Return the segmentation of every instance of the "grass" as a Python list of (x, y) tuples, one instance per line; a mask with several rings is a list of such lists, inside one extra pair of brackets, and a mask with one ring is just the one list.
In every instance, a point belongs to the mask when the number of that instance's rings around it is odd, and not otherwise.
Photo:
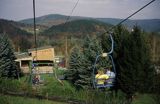
[[(114, 92), (110, 93), (107, 92), (109, 91), (103, 92), (104, 91), (90, 90), (75, 90), (77, 89), (68, 82), (67, 81), (63, 81), (63, 85), (57, 81), (53, 75), (52, 76), (46, 75), (41, 76), (45, 78), (45, 84), (44, 86), (39, 89), (41, 90), (39, 90), (42, 95), (56, 96), (68, 98), (66, 99), (75, 99), (86, 102), (88, 104), (113, 104), (111, 103), (118, 104), (124, 104), (125, 100), (124, 94), (123, 93), (119, 91), (117, 95), (117, 97)], [(57, 75), (61, 75), (65, 72), (61, 72), (61, 70), (57, 70)]]
[(0, 91), (3, 92), (8, 91), (15, 92), (28, 91), (32, 90), (31, 84), (30, 86), (28, 83), (18, 80), (10, 79), (0, 79)]
[(74, 94), (73, 93), (75, 92), (75, 88), (68, 83), (69, 82), (64, 81), (61, 83), (56, 79), (53, 77), (50, 77), (46, 78), (46, 79), (44, 83), (44, 86), (40, 88), (40, 93), (41, 91), (42, 95), (44, 95), (48, 94), (50, 96), (57, 96), (70, 98), (73, 97)]
[(113, 92), (112, 93), (108, 93), (108, 91), (104, 92), (103, 91), (91, 90), (75, 90), (77, 89), (68, 82), (67, 81), (63, 81), (63, 85), (59, 82), (56, 80), (54, 76), (44, 75), (46, 76), (42, 76), (45, 77), (45, 82), (44, 86), (39, 89), (39, 91), (42, 95), (55, 96), (63, 97), (69, 99), (75, 99), (86, 102), (88, 104), (113, 104), (111, 103), (116, 104), (124, 104), (125, 100), (124, 93), (123, 93), (119, 91), (117, 95)]
[(68, 103), (58, 102), (51, 101), (45, 100), (41, 100), (29, 98), (21, 97), (16, 97), (3, 95), (3, 97), (1, 94), (0, 99), (0, 104), (66, 104)]
[(150, 94), (138, 94), (134, 99), (132, 103), (133, 104), (156, 104), (158, 103), (154, 100), (152, 95)]
[[(42, 76), (44, 80), (44, 85), (39, 86), (35, 86), (33, 87), (28, 83), (25, 81), (26, 77), (22, 77), (19, 82), (19, 80), (5, 80), (3, 85), (0, 87), (5, 87), (5, 91), (7, 88), (7, 91), (14, 91), (18, 92), (25, 91), (29, 92), (29, 94), (38, 94), (43, 96), (47, 96), (52, 97), (50, 96), (55, 96), (66, 99), (74, 99), (82, 101), (87, 103), (88, 104), (112, 104), (112, 101), (118, 102), (122, 101), (123, 98), (120, 97), (120, 98), (110, 94), (106, 94), (106, 92), (99, 91), (93, 90), (76, 90), (69, 82), (65, 81), (63, 81), (63, 85), (53, 76), (55, 75), (47, 74), (42, 75)], [(24, 102), (20, 100), (19, 102)], [(117, 94), (120, 95), (121, 95), (121, 93)], [(115, 103), (113, 104), (117, 104), (119, 103)]]
[[(30, 84), (25, 81), (25, 80), (27, 77), (26, 76), (21, 78), (20, 80), (13, 80), (7, 79), (2, 81), (1, 79), (0, 82), (0, 89), (3, 90), (18, 92), (21, 91), (26, 91), (30, 93), (31, 94), (39, 94), (45, 96), (55, 96), (60, 97), (66, 99), (74, 99), (83, 101), (87, 103), (88, 104), (127, 104), (126, 101), (125, 95), (124, 93), (120, 91), (116, 94), (113, 92), (104, 91), (94, 90), (76, 90), (74, 86), (72, 86), (69, 82), (65, 81), (63, 81), (63, 85), (55, 78), (53, 74), (44, 74), (40, 76), (44, 79), (44, 85), (37, 86), (36, 88), (31, 86)], [(21, 97), (1, 96), (0, 99), (0, 104), (64, 104), (62, 103), (57, 103), (59, 102), (54, 103), (49, 101), (43, 100), (40, 101), (36, 99), (30, 99)], [(152, 95), (146, 94), (137, 94), (132, 103), (133, 104), (157, 104)], [(27, 99), (25, 102), (24, 99)], [(2, 103), (2, 102), (6, 102), (7, 103)], [(60, 73), (62, 72), (58, 72), (56, 73)]]

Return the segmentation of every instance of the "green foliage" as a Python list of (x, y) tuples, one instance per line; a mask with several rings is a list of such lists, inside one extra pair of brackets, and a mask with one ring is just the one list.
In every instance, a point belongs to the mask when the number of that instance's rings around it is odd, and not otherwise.
[(0, 19), (0, 33), (6, 33), (11, 37), (15, 37), (19, 35), (20, 34), (27, 35), (25, 36), (30, 35), (31, 37), (31, 34), (19, 28), (22, 27), (26, 26), (27, 25), (23, 24), (17, 22), (5, 20), (4, 19)]
[(80, 103), (85, 102), (83, 103), (90, 104), (127, 104), (126, 101), (125, 95), (126, 96), (123, 92), (119, 91), (117, 93), (113, 92), (109, 92), (106, 90), (107, 91), (94, 90), (90, 90), (84, 89), (76, 90), (75, 87), (70, 84), (66, 81), (62, 82), (65, 84), (63, 85), (61, 85), (57, 80), (52, 77), (48, 78), (45, 80), (47, 81), (44, 86), (43, 86), (38, 90), (40, 90), (42, 95), (55, 96), (62, 97), (67, 100), (68, 99), (75, 99), (81, 101), (83, 101)]
[[(27, 50), (25, 49), (29, 47), (30, 49), (31, 47), (29, 45), (31, 41), (32, 39), (33, 41), (32, 36), (32, 35), (33, 34), (29, 33), (23, 29), (21, 28), (33, 27), (30, 25), (22, 24), (17, 22), (11, 21), (0, 19), (0, 33), (5, 33), (9, 36), (8, 37), (11, 41), (14, 47), (13, 48), (17, 51), (23, 50), (21, 51)], [(27, 45), (24, 45), (24, 41), (25, 43)], [(23, 38), (23, 43), (22, 41)], [(30, 41), (28, 41), (29, 39)]]
[(8, 96), (4, 95), (0, 95), (0, 104), (66, 104), (68, 103), (58, 102), (51, 101), (45, 100), (40, 100), (31, 98), (21, 97)]
[(14, 92), (32, 92), (32, 89), (30, 85), (29, 85), (25, 82), (17, 80), (10, 79), (6, 79), (2, 78), (0, 80), (0, 92), (7, 92), (5, 91)]
[[(88, 35), (84, 40), (84, 42), (82, 46), (82, 48), (75, 47), (72, 52), (70, 58), (69, 66), (70, 66), (68, 71), (66, 75), (67, 79), (78, 88), (87, 88), (85, 89), (91, 88), (93, 79), (93, 66), (95, 62), (97, 55), (101, 55), (103, 52), (100, 42), (95, 37), (91, 38)], [(108, 58), (100, 58), (96, 65), (96, 68), (99, 69), (101, 67), (106, 67), (111, 64), (109, 62), (108, 60), (107, 62)]]
[(9, 100), (8, 102), (7, 96), (4, 96), (0, 95), (0, 104), (9, 104)]
[(19, 46), (21, 52), (26, 52), (30, 47), (31, 49), (31, 43), (28, 38), (24, 36), (25, 37), (21, 37), (18, 42), (18, 46)]
[(160, 77), (160, 73), (159, 73), (155, 75), (154, 80), (154, 85), (153, 83), (154, 88), (154, 92), (158, 94), (160, 94), (160, 86), (159, 88), (160, 84), (160, 79), (159, 81)]
[(115, 49), (114, 54), (113, 54), (116, 66), (117, 72), (117, 78), (119, 86), (125, 93), (127, 93), (129, 98), (131, 98), (134, 94), (136, 92), (142, 92), (142, 93), (151, 91), (154, 73), (154, 70), (151, 65), (149, 49), (146, 41), (146, 37), (145, 34), (143, 34), (137, 26), (134, 27), (132, 32), (129, 33), (124, 27), (120, 26), (115, 30), (114, 38), (115, 42)]
[[(72, 89), (62, 86), (58, 86), (54, 84), (50, 85), (52, 84), (46, 86), (48, 86), (48, 87), (44, 89), (43, 88), (43, 93), (41, 94), (45, 95), (48, 94), (50, 96), (56, 96), (68, 98), (72, 98), (73, 97), (73, 93)], [(59, 84), (61, 83), (56, 83)]]
[(44, 84), (44, 86), (38, 90), (41, 92), (39, 93), (43, 95), (54, 96), (63, 97), (68, 98), (72, 98), (74, 94), (73, 94), (75, 91), (74, 87), (73, 87), (68, 83), (65, 81), (63, 81), (63, 85), (57, 80), (53, 77), (46, 77)]
[(153, 88), (153, 92), (155, 95), (153, 97), (158, 104), (160, 103), (160, 99), (159, 101), (160, 97), (160, 79), (159, 81), (160, 77), (160, 73), (159, 73), (155, 75), (154, 79)]
[(49, 35), (56, 36), (56, 37), (60, 35), (63, 36), (61, 35), (65, 35), (67, 34), (68, 36), (81, 37), (81, 38), (85, 37), (85, 34), (99, 34), (104, 32), (107, 28), (111, 26), (110, 24), (106, 24), (102, 22), (94, 20), (76, 20), (74, 21), (68, 22), (65, 24), (56, 25), (56, 26), (54, 25), (48, 29), (47, 29), (41, 33), (39, 34)]
[(71, 66), (69, 68), (70, 70), (66, 72), (66, 77), (71, 83), (75, 84), (76, 80), (80, 78), (79, 77), (78, 75), (79, 75), (78, 71), (81, 65), (81, 56), (82, 58), (80, 51), (78, 47), (75, 47), (72, 52), (70, 58), (69, 66)]
[(113, 92), (106, 91), (94, 90), (78, 90), (80, 91), (76, 91), (75, 96), (75, 98), (80, 100), (85, 101), (86, 104), (128, 104), (125, 96), (126, 96), (123, 92), (119, 91), (117, 93)]
[[(49, 75), (45, 75), (45, 81), (43, 86), (32, 86), (26, 85), (29, 83), (24, 83), (24, 79), (26, 78), (21, 78), (21, 80), (10, 80), (12, 79), (1, 80), (0, 86), (1, 92), (2, 90), (1, 88), (3, 87), (3, 92), (6, 91), (19, 93), (26, 92), (26, 94), (31, 95), (31, 94), (33, 95), (37, 94), (48, 97), (58, 97), (62, 98), (67, 101), (72, 99), (78, 100), (83, 102), (80, 103), (93, 104), (129, 104), (127, 101), (125, 93), (119, 90), (116, 94), (116, 92), (111, 92), (107, 90), (106, 91), (98, 90), (89, 90), (85, 89), (77, 90), (70, 84), (66, 81), (63, 82), (64, 85), (61, 85), (53, 76)], [(2, 103), (3, 104), (37, 104), (37, 103), (48, 104), (53, 103), (57, 104), (60, 102), (53, 102), (42, 100), (39, 102), (38, 100), (34, 99), (27, 98), (27, 95), (25, 98), (17, 97), (6, 96), (2, 95), (4, 96), (0, 96), (0, 104)], [(148, 104), (147, 102), (154, 102), (151, 96), (145, 95), (139, 95), (134, 99), (133, 100), (133, 104), (138, 104), (138, 102), (145, 102), (144, 104)], [(152, 103), (155, 104), (157, 103)], [(3, 84), (2, 82), (3, 80)]]
[(5, 34), (0, 34), (0, 77), (15, 78), (19, 77), (18, 76), (18, 70), (16, 66), (14, 53), (11, 45), (8, 39)]
[(148, 35), (148, 39), (149, 39), (148, 43), (149, 43), (151, 49), (149, 50), (151, 50), (152, 62), (154, 62), (155, 65), (158, 66), (160, 65), (160, 53), (159, 55), (160, 51), (160, 46), (159, 48), (160, 40), (160, 33), (151, 33), (149, 34)]
[(136, 95), (131, 104), (160, 104), (158, 103), (153, 99), (153, 95), (145, 94), (139, 94), (137, 95)]
[(131, 46), (130, 48), (132, 61), (133, 65), (134, 65), (132, 70), (134, 70), (133, 72), (135, 75), (134, 82), (135, 80), (134, 84), (135, 82), (135, 86), (137, 89), (135, 90), (142, 92), (142, 93), (151, 91), (152, 86), (153, 84), (153, 80), (155, 73), (155, 71), (150, 60), (151, 60), (149, 48), (148, 46), (146, 37), (144, 33), (140, 31), (140, 29), (139, 28), (135, 26), (133, 29), (135, 30), (131, 33), (131, 38), (133, 42), (132, 41)]

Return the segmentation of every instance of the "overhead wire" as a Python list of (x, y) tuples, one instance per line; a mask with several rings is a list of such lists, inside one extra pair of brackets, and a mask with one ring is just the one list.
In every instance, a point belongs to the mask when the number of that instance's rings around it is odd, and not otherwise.
[[(122, 23), (126, 21), (133, 16), (142, 10), (149, 5), (155, 1), (157, 0), (153, 0), (151, 1), (142, 7), (132, 14), (130, 15), (126, 18), (121, 21), (116, 25), (112, 27), (107, 31), (103, 33), (103, 34), (107, 33), (111, 30), (117, 26), (122, 24)], [(36, 26), (36, 19), (35, 14), (36, 16), (35, 5), (35, 0), (33, 0), (33, 10), (34, 22), (33, 20), (34, 26), (34, 31), (35, 45), (35, 58), (37, 61), (37, 41)], [(73, 13), (79, 2), (79, 0), (77, 0), (76, 4), (75, 4), (70, 13), (67, 17), (65, 23), (64, 21), (64, 25), (68, 22), (70, 18)]]
[[(130, 15), (126, 18), (121, 21), (116, 25), (111, 27), (112, 28), (108, 28), (110, 29), (102, 34), (102, 35), (106, 33), (110, 33), (109, 34), (111, 38), (112, 44), (112, 48), (110, 52), (109, 53), (109, 55), (112, 61), (113, 65), (113, 68), (116, 74), (116, 72), (114, 62), (112, 56), (112, 55), (110, 55), (111, 53), (112, 54), (114, 45), (114, 42), (112, 38), (112, 33), (109, 31), (111, 30), (117, 26), (120, 25), (131, 17), (133, 16), (142, 10), (149, 5), (155, 1), (156, 0), (153, 0), (151, 1), (142, 7), (132, 14)], [(99, 55), (100, 56), (99, 54), (96, 58), (96, 60), (94, 64), (93, 71), (93, 86), (94, 88), (98, 88), (99, 86), (98, 87), (95, 83), (95, 74), (94, 76), (95, 71), (96, 63), (98, 59)], [(107, 83), (105, 87), (103, 84), (102, 88), (103, 88), (107, 87)]]
[[(135, 12), (130, 15), (126, 18), (121, 21), (116, 25), (111, 27), (108, 31), (104, 32), (103, 34), (110, 32), (110, 30), (111, 30), (117, 26), (122, 24), (122, 23), (126, 21), (133, 16), (148, 6), (155, 1), (157, 0), (153, 0), (151, 1), (139, 9)], [(36, 55), (35, 55), (37, 59), (37, 41), (36, 28), (36, 22), (35, 17), (36, 19), (35, 15), (35, 11), (36, 13), (35, 8), (35, 0), (33, 0), (33, 8), (34, 22), (34, 29), (35, 43), (35, 47)], [(75, 4), (70, 13), (67, 17), (65, 22), (63, 23), (66, 24), (68, 22), (73, 13), (79, 2), (79, 0), (77, 0), (76, 4)]]
[[(70, 13), (67, 17), (65, 22), (62, 24), (64, 24), (63, 27), (65, 27), (67, 22), (69, 22), (70, 18), (72, 15), (79, 2), (79, 0), (77, 0), (77, 1), (73, 7)], [(65, 45), (66, 43), (65, 55), (66, 53), (66, 63), (65, 61), (66, 64), (66, 68), (67, 66), (67, 60), (68, 54), (67, 49), (68, 51), (67, 46), (67, 36), (66, 34), (66, 38), (65, 41), (66, 39)]]
[(126, 21), (133, 16), (148, 6), (155, 1), (157, 0), (153, 0), (151, 1), (136, 11), (130, 15), (129, 16), (118, 23), (110, 28), (108, 28), (110, 29), (102, 34), (104, 34), (109, 32), (114, 28), (120, 25), (124, 22)]
[(73, 13), (79, 2), (79, 0), (77, 0), (77, 1), (72, 9), (70, 13), (67, 17), (65, 22), (63, 23), (66, 24), (68, 22)]

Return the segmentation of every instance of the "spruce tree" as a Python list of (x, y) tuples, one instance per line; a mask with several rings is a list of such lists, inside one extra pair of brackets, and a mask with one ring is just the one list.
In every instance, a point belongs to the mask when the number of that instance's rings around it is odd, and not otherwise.
[(147, 39), (144, 33), (142, 32), (141, 31), (139, 27), (135, 26), (134, 26), (133, 30), (134, 30), (131, 34), (131, 38), (135, 41), (132, 44), (132, 45), (131, 49), (134, 60), (135, 60), (133, 64), (136, 66), (134, 66), (136, 73), (135, 79), (138, 81), (136, 81), (137, 85), (136, 84), (137, 88), (136, 86), (138, 92), (147, 92), (151, 90), (153, 84), (153, 80), (155, 71), (150, 60), (151, 60), (150, 52), (149, 47), (147, 43)]
[(121, 90), (122, 89), (126, 94), (127, 92), (127, 94), (130, 99), (132, 95), (136, 92), (136, 88), (135, 86), (136, 82), (135, 81), (135, 77), (137, 73), (133, 71), (135, 71), (134, 65), (135, 67), (136, 65), (132, 63), (135, 61), (133, 57), (135, 57), (132, 55), (137, 55), (130, 49), (133, 48), (134, 50), (135, 46), (134, 49), (131, 44), (135, 41), (130, 37), (129, 32), (125, 32), (127, 31), (123, 26), (122, 28), (121, 26), (117, 28), (115, 35), (115, 47), (114, 56), (113, 54), (115, 62), (117, 71), (117, 82)]
[[(80, 83), (84, 86), (86, 87), (84, 88), (90, 88), (92, 87), (93, 75), (93, 68), (96, 57), (98, 55), (102, 54), (103, 52), (101, 45), (99, 41), (96, 37), (92, 37), (92, 38), (88, 36), (87, 36), (84, 41), (82, 48), (83, 48), (83, 53), (81, 68), (82, 71), (80, 73), (81, 80), (80, 78), (79, 83)], [(99, 62), (98, 64), (97, 62), (97, 70), (100, 67), (102, 67)]]
[(150, 56), (150, 55), (146, 41), (146, 40), (145, 36), (137, 26), (134, 27), (132, 32), (128, 32), (124, 27), (120, 26), (115, 29), (114, 39), (115, 41), (115, 49), (114, 54), (113, 54), (117, 71), (117, 80), (119, 88), (126, 93), (130, 99), (135, 93), (136, 92), (145, 92), (149, 91), (151, 84), (152, 86), (152, 81), (154, 73), (154, 69), (151, 67)]
[(0, 77), (13, 78), (17, 78), (17, 71), (18, 71), (16, 66), (15, 59), (16, 59), (12, 48), (8, 38), (7, 38), (6, 34), (0, 34)]
[[(98, 55), (102, 54), (103, 52), (100, 42), (96, 38), (92, 38), (88, 36), (84, 39), (84, 45), (83, 43), (82, 48), (77, 49), (79, 48), (74, 49), (71, 55), (70, 60), (68, 73), (70, 73), (71, 74), (67, 74), (69, 80), (78, 88), (85, 88), (87, 89), (92, 87), (93, 75), (93, 68), (96, 57)], [(96, 67), (97, 69), (101, 67), (107, 67), (108, 65), (108, 63), (107, 58), (100, 58), (96, 65)]]
[(80, 67), (81, 61), (80, 61), (82, 56), (81, 55), (80, 50), (77, 46), (73, 48), (70, 56), (69, 65), (69, 69), (66, 73), (66, 79), (68, 79), (71, 83), (75, 85), (76, 80), (79, 78), (78, 75), (79, 74), (78, 71)]

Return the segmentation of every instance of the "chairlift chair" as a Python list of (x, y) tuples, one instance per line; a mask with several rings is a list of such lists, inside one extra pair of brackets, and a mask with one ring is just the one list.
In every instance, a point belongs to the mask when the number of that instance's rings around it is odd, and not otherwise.
[(109, 36), (111, 40), (112, 45), (111, 50), (107, 53), (103, 53), (99, 55), (97, 55), (95, 61), (93, 69), (93, 80), (92, 84), (93, 82), (93, 87), (96, 88), (109, 88), (113, 87), (115, 82), (115, 78), (110, 78), (105, 81), (107, 83), (101, 84), (97, 84), (97, 81), (100, 80), (105, 80), (103, 79), (96, 79), (95, 77), (95, 73), (96, 65), (98, 61), (99, 58), (102, 57), (109, 57), (109, 58), (111, 61), (112, 65), (112, 69), (115, 74), (116, 77), (116, 71), (114, 63), (113, 58), (111, 54), (113, 53), (114, 41), (111, 34), (109, 34)]

